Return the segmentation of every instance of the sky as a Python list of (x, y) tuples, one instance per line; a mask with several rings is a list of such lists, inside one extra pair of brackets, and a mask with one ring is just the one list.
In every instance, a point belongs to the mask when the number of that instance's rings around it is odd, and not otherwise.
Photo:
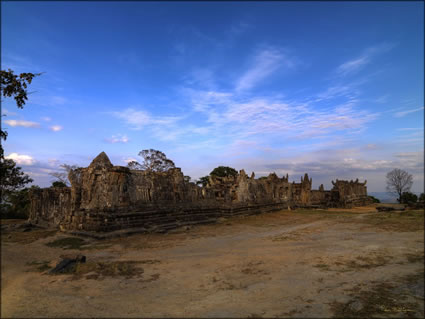
[(329, 190), (334, 179), (366, 179), (369, 192), (385, 192), (386, 173), (395, 168), (404, 169), (414, 176), (413, 192), (424, 192), (424, 6), (423, 2), (167, 2), (45, 2), (41, 1), (13, 2), (1, 1), (1, 68), (22, 72), (44, 73), (34, 79), (24, 109), (18, 109), (12, 98), (2, 100), (2, 126), (9, 134), (4, 146), (6, 156), (15, 160), (37, 185), (48, 187), (52, 181), (51, 173), (59, 170), (62, 163), (86, 167), (100, 152), (105, 151), (114, 165), (124, 165), (131, 160), (142, 161), (138, 151), (151, 148), (162, 151), (193, 180), (208, 174), (219, 165), (242, 169), (259, 177), (274, 172), (280, 176), (289, 174), (289, 180), (299, 182), (302, 175), (308, 173), (316, 190), (321, 183)]

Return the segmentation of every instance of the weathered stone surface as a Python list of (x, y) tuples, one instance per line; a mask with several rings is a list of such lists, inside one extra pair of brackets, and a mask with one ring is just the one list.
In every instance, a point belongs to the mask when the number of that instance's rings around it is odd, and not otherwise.
[(120, 166), (113, 166), (106, 154), (102, 151), (88, 167), (72, 170), (69, 174), (71, 188), (48, 188), (31, 192), (31, 206), (30, 221), (36, 224), (59, 226), (61, 230), (85, 231), (117, 231), (123, 229), (144, 229), (148, 231), (165, 230), (186, 225), (216, 221), (221, 217), (243, 214), (251, 214), (295, 207), (347, 207), (370, 203), (365, 184), (354, 181), (335, 181), (332, 191), (325, 191), (322, 184), (318, 190), (312, 190), (312, 180), (306, 173), (299, 183), (289, 182), (288, 176), (279, 178), (274, 172), (267, 177), (256, 179), (253, 172), (250, 177), (242, 169), (236, 176), (224, 177), (210, 176), (208, 184), (203, 188), (184, 180), (184, 175), (178, 167), (164, 172), (158, 172), (134, 170)]
[(29, 194), (31, 206), (30, 209), (29, 222), (43, 226), (54, 225), (59, 225), (71, 211), (71, 189), (68, 187), (64, 187), (56, 188), (53, 187), (49, 188), (30, 190)]
[(373, 202), (367, 195), (366, 180), (364, 183), (360, 183), (357, 178), (356, 182), (355, 180), (347, 181), (336, 180), (336, 182), (332, 181), (333, 187), (331, 191), (331, 200), (333, 204), (340, 207), (344, 207), (363, 206), (369, 204)]

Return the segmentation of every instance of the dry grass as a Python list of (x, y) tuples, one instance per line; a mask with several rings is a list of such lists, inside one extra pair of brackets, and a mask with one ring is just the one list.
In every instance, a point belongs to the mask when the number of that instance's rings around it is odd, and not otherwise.
[(330, 262), (325, 261), (321, 258), (318, 259), (319, 262), (313, 266), (321, 270), (326, 271), (345, 272), (356, 271), (360, 271), (384, 266), (390, 263), (392, 259), (391, 257), (379, 252), (375, 252), (365, 256), (357, 256), (356, 258), (347, 260), (343, 258), (338, 258), (334, 261)]
[(29, 244), (36, 241), (47, 237), (53, 236), (58, 232), (55, 230), (35, 229), (37, 230), (33, 230), (26, 232), (18, 231), (12, 232), (8, 232), (2, 233), (2, 238), (0, 239), (4, 242), (12, 242), (22, 244)]
[(23, 224), (27, 222), (27, 219), (0, 219), (0, 223), (1, 225), (18, 224)]
[(424, 264), (424, 251), (420, 251), (422, 252), (412, 253), (405, 254), (405, 255), (409, 263), (419, 263)]
[(33, 261), (26, 264), (26, 265), (31, 267), (31, 269), (30, 271), (44, 272), (50, 269), (49, 265), (49, 261)]
[(397, 212), (384, 212), (373, 214), (368, 215), (358, 221), (364, 223), (378, 229), (386, 231), (409, 232), (424, 230), (424, 210), (409, 210), (411, 211)]
[(61, 238), (45, 244), (47, 245), (45, 246), (51, 247), (55, 247), (65, 249), (81, 249), (81, 246), (85, 245), (88, 243), (86, 241), (80, 238), (74, 237), (64, 237), (66, 238)]
[(330, 304), (334, 317), (341, 318), (368, 318), (380, 316), (415, 317), (420, 313), (420, 306), (417, 302), (408, 301), (406, 295), (400, 293), (397, 288), (400, 284), (409, 285), (414, 284), (419, 282), (423, 282), (424, 276), (424, 272), (407, 276), (400, 279), (401, 282), (393, 285), (386, 282), (376, 283), (367, 289), (364, 289), (359, 285), (349, 290), (349, 296), (353, 298), (346, 302), (334, 302)]
[(139, 262), (137, 261), (116, 261), (106, 262), (94, 261), (90, 261), (85, 263), (77, 263), (74, 267), (70, 267), (69, 271), (66, 273), (73, 275), (72, 279), (75, 280), (83, 278), (81, 277), (86, 277), (86, 279), (102, 279), (105, 277), (117, 277), (121, 276), (126, 278), (130, 278), (137, 277), (143, 274), (144, 270), (138, 266)]

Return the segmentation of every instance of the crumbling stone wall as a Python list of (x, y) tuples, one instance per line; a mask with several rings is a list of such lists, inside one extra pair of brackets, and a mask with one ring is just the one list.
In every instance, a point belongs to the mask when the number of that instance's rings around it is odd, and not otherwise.
[(288, 183), (288, 177), (279, 178), (276, 174), (272, 173), (268, 177), (256, 180), (253, 172), (250, 178), (242, 169), (237, 176), (221, 177), (211, 176), (208, 184), (205, 189), (204, 193), (207, 198), (211, 198), (216, 201), (236, 203), (276, 203), (289, 202), (291, 198), (291, 190), (292, 184)]
[(366, 185), (367, 181), (366, 179), (364, 183), (359, 183), (358, 179), (349, 181), (342, 181), (337, 179), (335, 183), (332, 180), (333, 187), (331, 191), (331, 200), (333, 204), (339, 207), (346, 207), (361, 206), (369, 204), (373, 201), (367, 196), (367, 189)]
[(113, 166), (106, 154), (101, 152), (88, 167), (74, 170), (69, 173), (71, 188), (50, 188), (33, 191), (31, 196), (30, 222), (60, 226), (63, 230), (109, 231), (137, 227), (174, 227), (187, 224), (213, 221), (220, 217), (241, 214), (250, 214), (292, 207), (307, 207), (317, 205), (325, 207), (334, 206), (342, 207), (366, 203), (367, 195), (365, 183), (341, 181), (337, 181), (331, 191), (325, 191), (322, 184), (319, 190), (312, 190), (312, 180), (306, 173), (299, 183), (289, 183), (288, 176), (280, 178), (274, 173), (265, 178), (255, 179), (254, 173), (249, 177), (242, 169), (237, 176), (223, 177), (210, 176), (209, 184), (204, 188), (186, 181), (179, 167), (163, 172), (139, 171), (120, 166)]
[(31, 203), (29, 220), (34, 223), (44, 226), (53, 225), (58, 225), (64, 221), (66, 217), (72, 211), (71, 206), (71, 189), (68, 187), (50, 187), (52, 188), (36, 189), (29, 191), (30, 203)]

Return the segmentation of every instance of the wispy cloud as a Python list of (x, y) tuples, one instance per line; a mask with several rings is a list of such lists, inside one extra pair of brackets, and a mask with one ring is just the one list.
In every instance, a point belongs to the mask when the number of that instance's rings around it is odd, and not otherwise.
[(373, 58), (377, 55), (389, 51), (396, 45), (388, 43), (383, 43), (381, 44), (367, 48), (360, 56), (348, 61), (343, 63), (337, 68), (336, 73), (339, 75), (343, 76), (354, 73), (358, 71), (371, 62)]
[(399, 128), (396, 130), (401, 131), (423, 131), (423, 128)]
[(337, 70), (338, 73), (344, 75), (354, 72), (358, 70), (362, 67), (370, 62), (370, 58), (367, 56), (362, 56), (362, 57), (349, 61), (346, 62), (339, 66)]
[(51, 118), (49, 117), (43, 117), (41, 118), (43, 121), (50, 122), (51, 120)]
[(253, 25), (243, 21), (239, 21), (235, 23), (234, 23), (230, 26), (229, 33), (234, 36), (237, 36), (242, 34), (243, 33), (244, 33), (253, 27)]
[(22, 165), (28, 165), (28, 166), (32, 165), (36, 162), (34, 158), (32, 156), (28, 155), (20, 154), (16, 153), (12, 153), (4, 157), (7, 159), (11, 159), (14, 160), (17, 164)]
[(238, 92), (251, 89), (260, 82), (282, 67), (291, 68), (295, 67), (295, 61), (279, 50), (274, 48), (269, 48), (261, 51), (255, 56), (252, 66), (238, 79), (236, 85), (235, 90)]
[(357, 100), (349, 100), (345, 103), (335, 105), (326, 109), (317, 109), (312, 105), (293, 101), (289, 102), (283, 99), (274, 97), (254, 98), (248, 99), (239, 97), (230, 93), (222, 92), (192, 92), (192, 100), (193, 110), (204, 113), (208, 118), (208, 122), (212, 123), (218, 134), (222, 135), (226, 132), (236, 138), (242, 138), (256, 135), (271, 134), (282, 137), (289, 137), (297, 139), (318, 137), (338, 131), (342, 131), (351, 134), (363, 129), (367, 123), (375, 119), (379, 114), (359, 109), (357, 105)]
[(35, 128), (39, 128), (40, 126), (40, 124), (36, 122), (21, 120), (5, 120), (4, 123), (9, 125), (13, 127), (20, 127)]
[(6, 116), (10, 115), (8, 116), (13, 116), (17, 115), (17, 113), (9, 111), (8, 109), (4, 108), (3, 107), (1, 114)]
[(139, 130), (146, 126), (155, 125), (170, 125), (175, 123), (184, 117), (171, 116), (167, 116), (161, 117), (152, 115), (145, 110), (132, 108), (128, 108), (124, 110), (119, 112), (112, 112), (112, 115), (118, 118), (122, 119), (134, 129)]
[(62, 126), (58, 125), (52, 125), (54, 126), (50, 126), (49, 128), (51, 131), (58, 132), (62, 130), (63, 128)]
[(113, 143), (111, 144), (118, 143), (127, 143), (129, 140), (127, 136), (126, 135), (116, 134), (118, 135), (113, 135), (111, 138), (105, 139), (108, 143)]
[(425, 109), (423, 108), (425, 107), (419, 107), (421, 108), (412, 109), (398, 112), (394, 113), (394, 117), (400, 118), (398, 117), (403, 117), (411, 113), (417, 112)]

